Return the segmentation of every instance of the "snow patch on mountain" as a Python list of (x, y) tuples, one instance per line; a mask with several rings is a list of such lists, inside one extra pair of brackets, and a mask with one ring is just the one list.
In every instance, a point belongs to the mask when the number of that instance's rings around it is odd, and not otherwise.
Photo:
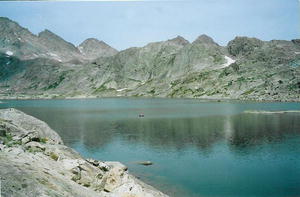
[(227, 67), (233, 63), (234, 63), (237, 61), (227, 56), (224, 56), (226, 60), (226, 63), (223, 64), (221, 68), (223, 68)]
[(12, 51), (6, 51), (6, 55), (11, 56), (14, 54)]

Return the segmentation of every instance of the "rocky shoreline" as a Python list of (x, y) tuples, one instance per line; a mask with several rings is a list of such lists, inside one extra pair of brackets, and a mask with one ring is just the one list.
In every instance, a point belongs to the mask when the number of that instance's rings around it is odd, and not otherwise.
[(157, 97), (149, 96), (112, 96), (114, 95), (106, 96), (102, 96), (84, 95), (69, 97), (71, 96), (53, 95), (46, 95), (48, 96), (40, 95), (25, 95), (1, 96), (1, 93), (0, 96), (0, 104), (6, 100), (49, 100), (62, 99), (66, 100), (87, 99), (91, 99), (112, 98), (155, 98), (176, 99), (194, 99), (206, 101), (214, 101), (218, 102), (225, 101), (239, 101), (260, 102), (300, 102), (300, 98), (293, 98), (295, 99), (288, 98), (276, 99), (271, 97), (269, 98), (244, 98), (212, 97), (201, 97), (197, 98), (189, 97), (171, 97), (155, 96)]
[(0, 173), (2, 190), (1, 193), (3, 197), (17, 196), (24, 197), (32, 196), (37, 197), (51, 196), (94, 197), (167, 197), (167, 195), (144, 183), (133, 176), (129, 173), (127, 167), (118, 162), (106, 162), (83, 158), (74, 150), (64, 145), (59, 135), (54, 131), (44, 122), (15, 109), (0, 109)]

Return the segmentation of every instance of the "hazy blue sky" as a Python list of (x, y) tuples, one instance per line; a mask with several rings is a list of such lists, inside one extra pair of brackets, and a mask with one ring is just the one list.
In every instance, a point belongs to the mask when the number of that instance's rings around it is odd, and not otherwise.
[(4, 16), (9, 17), (36, 34), (46, 28), (64, 38), (64, 39), (77, 45), (87, 38), (94, 37), (105, 42), (118, 49), (124, 49), (133, 46), (142, 46), (149, 42), (164, 40), (180, 35), (191, 41), (201, 34), (207, 34), (216, 40), (219, 44), (224, 45), (237, 35), (244, 36), (257, 37), (264, 40), (279, 39), (286, 39), (288, 40), (300, 37), (300, 8), (298, 0), (210, 0), (166, 1), (115, 2), (0, 2), (0, 16)]

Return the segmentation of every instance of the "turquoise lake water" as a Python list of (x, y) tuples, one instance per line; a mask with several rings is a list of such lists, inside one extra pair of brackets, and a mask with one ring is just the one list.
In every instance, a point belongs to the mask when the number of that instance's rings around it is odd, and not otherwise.
[[(129, 171), (137, 177), (163, 191), (171, 196), (179, 197), (234, 196), (241, 197), (245, 196), (254, 197), (266, 196), (279, 197), (293, 197), (300, 196), (300, 113), (270, 114), (252, 114), (242, 113), (246, 110), (300, 110), (300, 103), (267, 103), (230, 101), (220, 102), (212, 102), (189, 99), (146, 99), (124, 98), (107, 98), (103, 99), (61, 100), (8, 100), (0, 104), (0, 108), (15, 107), (46, 122), (59, 133), (65, 144), (75, 149), (84, 156), (102, 160), (119, 160), (129, 167)], [(155, 164), (151, 166), (140, 166), (135, 162), (149, 160)], [(142, 113), (146, 116), (143, 119), (137, 116)]]

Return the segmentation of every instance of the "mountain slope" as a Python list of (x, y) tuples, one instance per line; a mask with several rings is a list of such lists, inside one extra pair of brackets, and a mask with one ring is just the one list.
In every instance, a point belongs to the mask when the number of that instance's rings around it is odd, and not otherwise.
[(38, 42), (43, 45), (46, 49), (47, 50), (46, 57), (50, 57), (59, 61), (66, 61), (74, 59), (83, 59), (82, 55), (81, 55), (79, 50), (72, 44), (68, 42), (67, 42), (55, 34), (48, 30), (44, 30), (38, 34)]
[(4, 53), (8, 55), (13, 55), (21, 59), (28, 59), (32, 58), (37, 57), (39, 53), (41, 53), (45, 52), (45, 50), (42, 45), (38, 43), (38, 41), (37, 37), (27, 30), (28, 29), (23, 28), (16, 23), (12, 21), (7, 18), (0, 17), (0, 35), (1, 33), (0, 42), (0, 52)]
[[(67, 62), (71, 61), (84, 62), (87, 60), (110, 55), (117, 53), (112, 47), (99, 41), (99, 45), (95, 52), (90, 53), (91, 49), (89, 49), (82, 54), (77, 47), (63, 39), (49, 30), (45, 30), (41, 32), (36, 36), (15, 22), (9, 19), (4, 17), (0, 17), (0, 52), (8, 55), (12, 55), (17, 57), (22, 60), (27, 60), (37, 58), (44, 58), (53, 59), (62, 62)], [(102, 53), (96, 51), (102, 46)], [(95, 43), (89, 48), (95, 48)], [(87, 42), (86, 45), (89, 46)]]
[[(38, 37), (21, 28), (10, 28), (10, 32), (6, 30), (6, 37), (14, 36), (14, 31), (24, 31), (27, 40), (32, 39), (31, 44), (28, 40), (26, 44), (38, 49), (43, 42), (45, 46), (50, 42), (44, 56), (41, 55), (35, 58), (27, 59), (17, 55), (8, 55), (6, 50), (14, 50), (13, 54), (21, 54), (24, 48), (12, 48), (11, 44), (1, 41), (1, 49), (2, 53), (0, 62), (2, 70), (0, 84), (1, 96), (9, 98), (16, 96), (23, 97), (85, 97), (120, 96), (174, 97), (232, 99), (274, 100), (289, 101), (300, 101), (300, 40), (284, 41), (277, 40), (269, 41), (262, 41), (255, 38), (237, 37), (225, 47), (219, 45), (206, 35), (201, 35), (191, 43), (179, 36), (175, 38), (165, 41), (150, 43), (143, 47), (134, 47), (118, 52), (104, 43), (95, 39), (87, 39), (77, 48), (48, 31), (41, 33)], [(58, 54), (57, 55), (67, 61), (63, 61), (50, 53)], [(54, 52), (63, 50), (63, 53)], [(37, 37), (38, 42), (34, 42)]]

